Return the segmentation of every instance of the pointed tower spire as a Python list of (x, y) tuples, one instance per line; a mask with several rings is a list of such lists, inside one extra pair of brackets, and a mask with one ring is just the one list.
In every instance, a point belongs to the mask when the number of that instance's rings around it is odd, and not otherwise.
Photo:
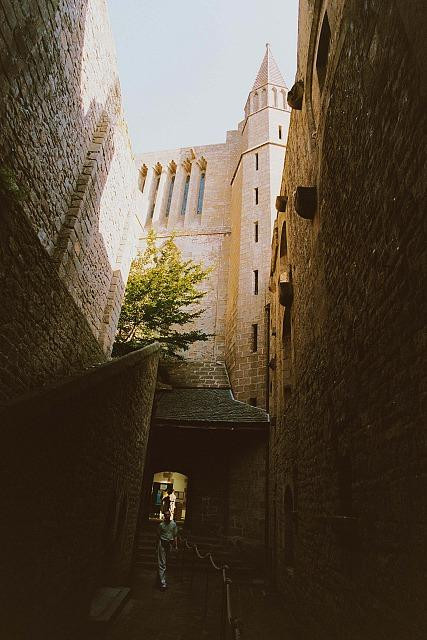
[(258, 73), (252, 89), (254, 91), (267, 84), (273, 84), (277, 86), (286, 87), (286, 84), (274, 58), (271, 52), (270, 45), (268, 42), (266, 45), (266, 51)]

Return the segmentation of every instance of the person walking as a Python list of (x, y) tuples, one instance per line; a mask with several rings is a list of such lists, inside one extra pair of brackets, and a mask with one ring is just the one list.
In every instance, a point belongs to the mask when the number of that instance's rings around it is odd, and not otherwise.
[(169, 489), (164, 493), (161, 504), (160, 519), (161, 520), (165, 519), (164, 518), (164, 514), (168, 511), (170, 511), (170, 494), (171, 490)]
[(166, 579), (166, 573), (168, 554), (173, 544), (176, 551), (178, 547), (177, 542), (178, 529), (176, 523), (171, 518), (170, 510), (164, 513), (164, 520), (159, 523), (158, 532), (159, 537), (157, 550), (158, 560), (158, 571), (160, 587), (163, 591), (167, 588)]
[(174, 520), (174, 515), (176, 503), (176, 495), (173, 488), (172, 489), (169, 494), (170, 505), (171, 519)]

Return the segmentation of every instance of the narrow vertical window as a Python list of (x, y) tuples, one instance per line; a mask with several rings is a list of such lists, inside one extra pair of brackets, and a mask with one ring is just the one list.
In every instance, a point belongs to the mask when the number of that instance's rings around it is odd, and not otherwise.
[(258, 187), (254, 189), (255, 195), (255, 203), (257, 206), (259, 199), (259, 198)]
[(254, 295), (258, 295), (259, 285), (258, 269), (253, 271), (254, 277)]
[(153, 218), (156, 202), (157, 194), (159, 186), (160, 179), (160, 175), (157, 175), (154, 191), (151, 205), (150, 214), (150, 218)]
[(169, 187), (168, 198), (166, 207), (166, 211), (165, 213), (166, 217), (169, 216), (170, 209), (171, 205), (172, 196), (173, 192), (175, 179), (175, 175), (172, 175), (170, 181)]
[(322, 92), (326, 76), (327, 66), (329, 53), (331, 34), (327, 12), (325, 12), (319, 39), (316, 61), (316, 68), (320, 91)]
[(259, 166), (259, 154), (257, 153), (255, 153), (255, 168), (258, 172)]
[(258, 222), (255, 222), (254, 225), (254, 239), (255, 243), (258, 243), (259, 237), (259, 227)]
[(190, 177), (191, 176), (187, 175), (184, 187), (183, 197), (182, 202), (181, 211), (181, 215), (185, 215), (187, 203), (189, 187)]
[(258, 324), (252, 324), (252, 352), (257, 352), (258, 346)]
[(202, 172), (200, 178), (199, 187), (198, 200), (197, 209), (197, 213), (200, 214), (202, 213), (205, 182), (205, 172)]
[(282, 139), (282, 127), (280, 124), (278, 128), (279, 139)]

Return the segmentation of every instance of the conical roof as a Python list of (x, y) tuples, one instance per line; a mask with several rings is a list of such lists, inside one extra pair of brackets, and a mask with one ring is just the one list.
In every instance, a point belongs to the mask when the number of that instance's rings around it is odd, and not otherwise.
[(276, 62), (273, 57), (270, 48), (270, 46), (267, 42), (266, 47), (266, 51), (254, 84), (252, 90), (254, 91), (268, 83), (280, 86), (286, 87), (285, 82)]

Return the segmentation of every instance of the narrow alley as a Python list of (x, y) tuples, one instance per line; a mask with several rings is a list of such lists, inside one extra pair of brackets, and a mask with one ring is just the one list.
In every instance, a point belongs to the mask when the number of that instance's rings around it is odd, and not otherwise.
[(427, 2), (419, 0), (219, 0), (149, 3), (138, 0), (0, 0), (0, 509), (0, 639), (11, 640), (425, 640), (427, 636), (427, 509), (426, 368)]

